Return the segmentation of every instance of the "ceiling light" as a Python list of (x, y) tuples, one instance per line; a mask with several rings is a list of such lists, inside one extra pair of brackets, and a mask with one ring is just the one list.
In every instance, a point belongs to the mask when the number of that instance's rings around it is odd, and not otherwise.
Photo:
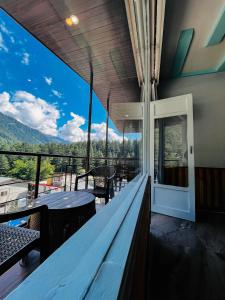
[(73, 15), (71, 15), (68, 19), (67, 17), (65, 21), (68, 26), (77, 25), (79, 24), (79, 18), (77, 16)]
[(130, 116), (127, 114), (123, 115), (127, 118)]

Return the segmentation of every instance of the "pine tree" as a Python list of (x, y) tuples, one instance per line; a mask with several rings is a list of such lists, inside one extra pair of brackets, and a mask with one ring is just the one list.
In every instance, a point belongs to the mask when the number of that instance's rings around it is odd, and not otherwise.
[(8, 175), (7, 174), (9, 170), (9, 164), (8, 159), (6, 155), (0, 155), (0, 174), (4, 175)]

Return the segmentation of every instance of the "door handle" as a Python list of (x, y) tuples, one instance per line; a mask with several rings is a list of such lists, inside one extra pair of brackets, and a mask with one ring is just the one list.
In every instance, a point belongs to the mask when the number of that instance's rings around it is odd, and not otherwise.
[(192, 155), (193, 151), (193, 146), (190, 146), (190, 152)]

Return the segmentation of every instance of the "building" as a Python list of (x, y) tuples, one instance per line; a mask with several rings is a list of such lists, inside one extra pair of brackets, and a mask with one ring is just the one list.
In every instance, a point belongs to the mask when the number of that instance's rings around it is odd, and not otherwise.
[[(185, 220), (180, 227), (199, 221), (200, 217), (215, 215), (224, 218), (225, 206), (225, 155), (224, 132), (225, 108), (224, 93), (225, 81), (224, 0), (210, 1), (180, 0), (154, 1), (135, 0), (91, 1), (87, 0), (61, 1), (42, 0), (38, 1), (19, 0), (15, 1), (0, 1), (3, 8), (62, 60), (73, 70), (79, 73), (90, 85), (90, 108), (93, 89), (107, 110), (117, 127), (122, 132), (126, 121), (126, 132), (142, 133), (142, 151), (140, 151), (140, 173), (118, 195), (76, 233), (19, 286), (6, 299), (21, 299), (25, 297), (36, 299), (146, 299), (148, 280), (153, 280), (155, 273), (151, 274), (151, 279), (147, 278), (149, 251), (153, 244), (149, 236), (149, 222), (150, 212), (156, 213)], [(219, 264), (224, 267), (224, 241), (221, 246), (218, 256), (215, 249), (212, 256), (211, 268), (204, 270), (205, 276), (198, 287), (199, 276), (190, 277), (188, 272), (172, 273), (177, 277), (181, 276), (183, 290), (182, 299), (197, 299), (196, 289), (210, 290), (217, 299), (224, 299), (224, 274), (222, 268), (215, 269)], [(188, 237), (180, 257), (185, 257), (191, 248)], [(90, 129), (87, 147), (87, 170), (90, 165)], [(158, 294), (162, 296), (165, 282), (161, 276), (159, 280)], [(197, 258), (190, 255), (190, 263), (187, 268), (192, 268)], [(213, 243), (213, 238), (207, 237), (204, 244)], [(79, 26), (73, 22), (75, 15), (80, 19)], [(210, 271), (218, 280), (209, 280)], [(169, 291), (173, 288), (172, 284), (164, 291)], [(169, 299), (175, 299), (175, 295), (168, 295)], [(206, 246), (203, 251), (210, 251)], [(151, 210), (149, 198), (151, 193)], [(185, 233), (179, 231), (180, 237)]]
[(6, 177), (0, 177), (0, 203), (3, 203), (12, 200), (26, 197), (27, 193), (27, 183), (23, 183), (23, 181), (12, 178)]

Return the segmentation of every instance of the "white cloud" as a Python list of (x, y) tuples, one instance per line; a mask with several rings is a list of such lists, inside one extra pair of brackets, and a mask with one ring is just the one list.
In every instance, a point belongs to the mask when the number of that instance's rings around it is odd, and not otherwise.
[(30, 54), (26, 52), (24, 52), (22, 56), (21, 63), (25, 65), (29, 65), (30, 61)]
[(56, 97), (61, 98), (62, 96), (62, 95), (59, 91), (55, 90), (52, 90), (52, 92)]
[[(86, 141), (87, 139), (87, 131), (85, 131), (80, 127), (84, 125), (85, 125), (85, 119), (81, 116), (78, 115), (71, 112), (70, 116), (74, 119), (70, 120), (59, 129), (59, 136), (65, 140), (71, 142)], [(92, 124), (92, 130), (95, 131), (91, 133), (91, 139), (94, 140), (105, 140), (106, 134), (106, 123), (102, 122), (104, 123), (96, 124), (97, 123)], [(110, 128), (109, 127), (108, 133), (109, 141), (117, 141), (122, 142), (122, 137), (116, 133), (114, 129)]]
[[(94, 123), (93, 125), (92, 123), (92, 129), (95, 131), (91, 134), (91, 138), (95, 140), (105, 140), (106, 136), (106, 124), (107, 123), (103, 122), (99, 124)], [(122, 142), (122, 136), (118, 135), (113, 128), (108, 128), (108, 137), (109, 141), (117, 141)]]
[(12, 36), (10, 36), (10, 39), (11, 43), (15, 44), (15, 38)]
[(12, 116), (16, 114), (16, 111), (13, 105), (10, 101), (10, 94), (6, 92), (2, 92), (4, 93), (0, 93), (0, 110), (1, 112), (9, 115)]
[(1, 31), (0, 34), (0, 50), (5, 51), (3, 52), (8, 52), (9, 51), (6, 45), (5, 46), (5, 41), (4, 40)]
[(32, 80), (31, 79), (27, 79), (28, 82), (32, 82)]
[(46, 83), (50, 86), (52, 84), (53, 80), (51, 77), (48, 77), (44, 76), (44, 79)]
[(63, 103), (61, 104), (65, 106), (69, 104), (67, 102), (63, 102)]
[(0, 25), (0, 30), (4, 33), (8, 35), (12, 34), (11, 33), (7, 28), (5, 23), (3, 21)]
[(59, 112), (53, 105), (49, 104), (44, 100), (33, 95), (25, 91), (18, 91), (10, 98), (10, 94), (6, 92), (0, 93), (0, 111), (5, 114), (9, 115), (22, 123), (30, 127), (38, 130), (45, 134), (51, 135), (56, 137), (58, 133), (57, 126), (57, 120), (60, 116)]
[[(14, 118), (22, 123), (43, 133), (54, 136), (58, 136), (69, 142), (87, 141), (87, 131), (80, 128), (86, 123), (85, 118), (72, 112), (70, 114), (72, 118), (59, 128), (57, 126), (57, 121), (60, 116), (60, 111), (52, 104), (47, 103), (45, 100), (25, 91), (17, 91), (12, 95), (5, 91), (6, 92), (0, 93), (0, 110), (1, 112)], [(106, 130), (106, 123), (103, 122), (99, 124), (92, 124), (91, 140), (105, 140)], [(109, 128), (108, 135), (109, 133), (109, 141), (117, 141), (122, 142), (122, 137), (116, 133), (115, 129)], [(61, 116), (65, 116), (64, 111)]]
[(70, 142), (72, 142), (85, 141), (87, 138), (87, 133), (82, 129), (80, 127), (85, 124), (85, 119), (81, 116), (78, 115), (71, 112), (70, 114), (73, 119), (69, 121), (65, 124), (59, 129), (59, 136), (64, 139)]
[[(15, 43), (15, 39), (12, 35), (12, 32), (7, 29), (9, 28), (7, 28), (5, 23), (3, 22), (1, 23), (0, 24), (0, 31), (1, 39), (3, 42), (3, 37), (1, 33), (1, 32), (6, 35), (7, 35), (7, 36), (11, 42), (12, 43), (14, 44)], [(4, 51), (7, 52), (8, 52), (8, 47), (7, 49), (6, 45)]]

